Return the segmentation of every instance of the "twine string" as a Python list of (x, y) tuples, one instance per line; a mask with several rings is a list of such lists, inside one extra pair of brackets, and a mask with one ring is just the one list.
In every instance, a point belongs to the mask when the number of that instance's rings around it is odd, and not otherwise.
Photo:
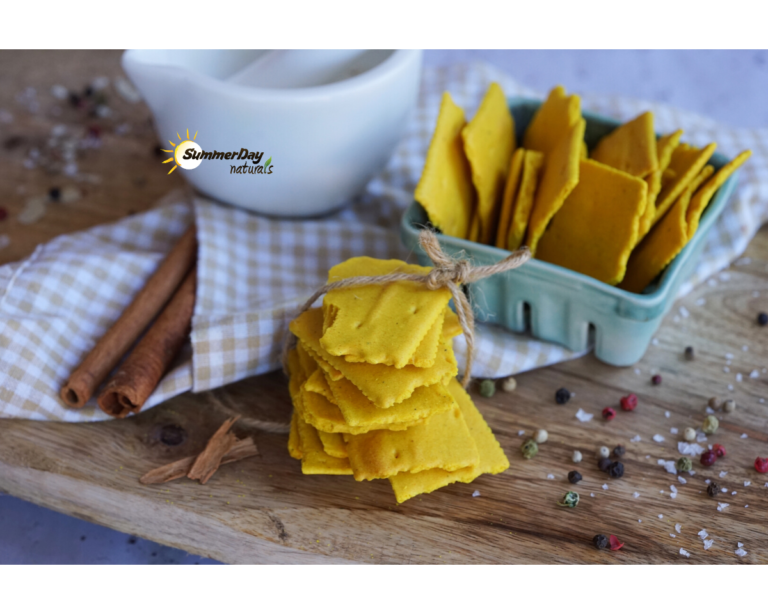
[[(396, 282), (408, 281), (422, 284), (431, 290), (446, 288), (451, 292), (457, 316), (465, 338), (467, 347), (466, 367), (462, 379), (462, 385), (465, 389), (469, 383), (475, 348), (475, 320), (470, 302), (461, 287), (465, 284), (475, 282), (493, 275), (518, 268), (530, 259), (531, 254), (527, 247), (522, 247), (503, 259), (491, 265), (474, 266), (467, 259), (454, 259), (442, 250), (435, 232), (429, 229), (423, 229), (419, 235), (419, 242), (421, 247), (433, 263), (433, 268), (428, 274), (406, 273), (393, 273), (377, 276), (358, 276), (344, 279), (329, 283), (319, 288), (299, 309), (296, 318), (308, 310), (319, 297), (333, 290), (370, 285), (384, 285)], [(291, 332), (287, 330), (282, 352), (283, 369), (287, 374), (287, 357), (295, 342), (295, 338)]]

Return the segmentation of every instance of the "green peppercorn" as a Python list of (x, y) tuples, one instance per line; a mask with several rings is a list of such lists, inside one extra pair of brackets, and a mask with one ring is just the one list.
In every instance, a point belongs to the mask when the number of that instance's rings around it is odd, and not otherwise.
[(684, 457), (680, 457), (676, 462), (676, 467), (678, 471), (692, 471), (692, 462), (690, 458)]
[(579, 502), (579, 494), (573, 491), (569, 491), (564, 494), (562, 499), (558, 503), (558, 505), (565, 507), (573, 508), (577, 506)]
[(608, 537), (602, 534), (598, 534), (593, 537), (593, 543), (596, 548), (602, 550), (608, 548), (610, 543)]
[(719, 422), (717, 418), (713, 415), (709, 415), (704, 419), (702, 430), (708, 435), (712, 435), (718, 430), (719, 426)]
[(538, 452), (538, 444), (533, 440), (529, 438), (521, 447), (521, 451), (524, 458), (529, 459), (535, 456)]
[(484, 379), (480, 384), (480, 394), (487, 398), (494, 396), (496, 390), (496, 386), (494, 381), (489, 379)]

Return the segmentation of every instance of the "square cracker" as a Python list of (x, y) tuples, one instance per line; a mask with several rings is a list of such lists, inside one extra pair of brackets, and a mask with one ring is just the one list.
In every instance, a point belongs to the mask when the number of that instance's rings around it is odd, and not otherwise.
[(568, 196), (579, 182), (580, 152), (586, 125), (586, 121), (580, 118), (556, 143), (549, 154), (545, 154), (544, 167), (536, 192), (528, 226), (526, 243), (535, 257), (538, 244), (549, 223), (562, 206)]
[(631, 120), (621, 125), (600, 140), (590, 155), (592, 159), (627, 173), (633, 176), (643, 178), (659, 168), (653, 118), (653, 114), (648, 111)]
[(496, 234), (495, 246), (504, 249), (506, 246), (506, 238), (509, 227), (521, 177), (523, 168), (523, 162), (526, 150), (522, 148), (517, 148), (513, 154), (511, 159), (510, 166), (504, 191)]
[[(446, 288), (431, 290), (419, 282), (403, 281), (380, 285), (369, 285), (331, 290), (323, 299), (324, 327), (320, 344), (325, 351), (334, 356), (350, 356), (356, 360), (373, 364), (391, 365), (398, 368), (408, 365), (418, 348), (438, 319), (442, 320), (446, 308), (451, 298), (451, 292)], [(328, 278), (329, 283), (357, 276), (379, 276), (397, 272), (410, 274), (427, 275), (432, 269), (395, 260), (381, 260), (368, 257), (355, 257), (331, 268)], [(425, 354), (433, 363), (439, 342), (439, 334), (432, 338), (435, 347), (425, 348)]]
[(423, 369), (409, 365), (399, 369), (390, 366), (361, 363), (350, 363), (343, 358), (330, 355), (320, 346), (319, 339), (322, 333), (322, 322), (323, 318), (321, 308), (309, 309), (290, 323), (290, 329), (302, 343), (322, 360), (319, 364), (323, 368), (323, 361), (333, 370), (338, 372), (361, 390), (377, 407), (387, 408), (408, 398), (417, 387), (432, 385), (439, 382), (446, 383), (459, 372), (450, 340), (442, 342), (433, 366)]
[[(525, 132), (523, 140), (523, 148), (549, 154), (553, 151), (557, 144), (577, 123), (581, 119), (580, 98), (576, 95), (567, 96), (562, 86), (557, 86), (551, 90), (547, 98), (536, 112)], [(583, 138), (583, 134), (579, 140), (577, 157), (581, 157)]]
[(678, 145), (683, 132), (681, 129), (677, 131), (661, 137), (656, 141), (656, 145), (658, 164), (658, 168), (646, 177), (646, 181), (648, 185), (648, 199), (645, 210), (641, 218), (640, 223), (637, 241), (641, 241), (650, 229), (655, 218), (656, 206), (657, 197), (661, 190), (664, 173), (669, 165), (672, 154)]
[(382, 430), (347, 437), (347, 450), (354, 477), (358, 481), (392, 477), (402, 472), (414, 473), (436, 468), (452, 471), (479, 465), (478, 449), (469, 431), (461, 410), (455, 403), (450, 411), (435, 415), (420, 425), (398, 432)]
[(454, 405), (453, 399), (442, 383), (416, 388), (410, 397), (385, 409), (378, 408), (354, 385), (345, 379), (335, 381), (327, 381), (335, 402), (342, 414), (346, 423), (353, 427), (365, 427), (369, 430), (387, 428), (392, 424), (405, 423), (428, 418), (439, 413), (449, 411)]
[(515, 202), (511, 221), (504, 246), (507, 250), (512, 251), (519, 249), (522, 245), (528, 225), (541, 170), (544, 164), (544, 154), (533, 150), (526, 150), (523, 165), (522, 176), (518, 193)]
[(444, 486), (457, 482), (469, 483), (482, 474), (496, 474), (505, 471), (509, 466), (509, 462), (493, 433), (472, 401), (470, 397), (457, 381), (453, 380), (449, 385), (448, 389), (461, 410), (470, 433), (477, 447), (479, 455), (479, 462), (476, 466), (450, 471), (436, 468), (415, 473), (402, 472), (389, 478), (398, 503), (399, 504), (417, 495), (432, 492)]
[(292, 414), (288, 442), (288, 450), (291, 457), (300, 461), (303, 455), (301, 446), (301, 442), (298, 430), (298, 419), (299, 415), (297, 410), (294, 410)]
[(462, 130), (465, 153), (470, 164), (473, 183), (477, 194), (477, 207), (479, 226), (479, 241), (484, 244), (489, 244), (493, 239), (499, 212), (499, 205), (506, 181), (512, 154), (515, 148), (515, 133), (514, 122), (502, 89), (497, 83), (491, 83), (474, 117)]
[(299, 415), (298, 420), (298, 429), (301, 440), (302, 452), (302, 473), (317, 475), (351, 475), (352, 471), (348, 459), (332, 457), (326, 453), (317, 431), (314, 427), (307, 423)]
[(463, 110), (454, 103), (449, 94), (444, 92), (437, 121), (427, 154), (423, 171), (415, 192), (415, 198), (425, 209), (433, 225), (447, 235), (462, 238), (467, 236), (475, 203), (475, 195), (469, 164), (465, 155), (461, 132), (466, 123)]
[(713, 167), (707, 165), (693, 181), (688, 184), (673, 206), (659, 223), (655, 225), (642, 242), (633, 251), (628, 263), (625, 278), (619, 287), (631, 292), (640, 293), (680, 252), (689, 240), (686, 215), (691, 198), (696, 190), (713, 172)]
[(345, 459), (349, 457), (346, 450), (346, 445), (342, 436), (340, 433), (328, 433), (318, 430), (316, 430), (322, 444), (324, 452), (328, 455), (335, 458)]
[[(302, 388), (300, 409), (304, 420), (320, 431), (331, 433), (344, 433), (361, 434), (370, 431), (372, 427), (364, 426), (352, 426), (347, 423), (331, 392), (326, 379), (318, 369), (305, 383)], [(402, 422), (392, 422), (386, 426), (392, 430), (404, 430), (416, 424), (422, 423), (424, 419), (415, 419)]]
[[(699, 174), (716, 149), (716, 143), (711, 143), (701, 150), (684, 143), (675, 148), (672, 154), (669, 166), (665, 171), (662, 180), (662, 188), (658, 196), (653, 224), (657, 223), (677, 200), (685, 189)], [(665, 182), (664, 176), (669, 177)]]
[(537, 258), (590, 276), (608, 284), (616, 284), (623, 279), (630, 253), (636, 242), (639, 219), (647, 201), (647, 185), (643, 180), (593, 160), (583, 160), (581, 164), (579, 183), (567, 199), (540, 241)]

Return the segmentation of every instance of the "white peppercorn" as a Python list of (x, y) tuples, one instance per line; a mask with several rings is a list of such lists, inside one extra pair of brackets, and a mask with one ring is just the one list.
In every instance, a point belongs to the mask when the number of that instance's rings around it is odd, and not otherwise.
[(685, 441), (690, 442), (692, 442), (696, 440), (696, 431), (695, 429), (691, 427), (687, 427), (684, 431), (684, 437)]
[(598, 456), (601, 458), (608, 458), (610, 455), (610, 451), (608, 447), (606, 446), (601, 446), (598, 452)]
[(505, 379), (501, 383), (502, 389), (506, 392), (511, 392), (515, 390), (517, 386), (517, 383), (514, 377), (509, 377)]
[(576, 449), (573, 453), (572, 458), (573, 462), (577, 463), (581, 462), (583, 457), (581, 452), (577, 450)]
[(543, 429), (539, 429), (535, 432), (534, 439), (538, 445), (544, 443), (548, 440), (548, 432)]

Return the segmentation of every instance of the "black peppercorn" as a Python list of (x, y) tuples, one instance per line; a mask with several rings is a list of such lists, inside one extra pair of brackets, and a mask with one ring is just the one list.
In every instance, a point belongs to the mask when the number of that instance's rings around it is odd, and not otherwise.
[(601, 457), (598, 461), (597, 466), (598, 464), (598, 468), (602, 471), (607, 471), (609, 467), (612, 463), (609, 458), (603, 458)]
[(614, 456), (616, 456), (620, 457), (624, 455), (626, 451), (624, 446), (620, 445), (619, 445), (614, 448), (613, 452)]
[(611, 463), (608, 468), (608, 472), (611, 478), (621, 478), (624, 474), (624, 464), (618, 461), (614, 461), (616, 462)]
[(691, 346), (687, 346), (685, 349), (685, 355), (686, 359), (691, 360), (695, 359), (694, 358), (694, 348)]
[(573, 484), (575, 484), (579, 482), (583, 479), (582, 476), (579, 472), (575, 471), (570, 471), (568, 474), (568, 481)]
[(53, 202), (59, 201), (61, 195), (61, 191), (59, 187), (54, 187), (49, 190), (49, 196), (50, 200), (55, 201)]
[(571, 398), (571, 394), (566, 388), (561, 388), (556, 391), (555, 399), (558, 404), (564, 404), (568, 402)]
[(760, 312), (757, 317), (757, 321), (760, 326), (764, 326), (768, 325), (768, 313), (764, 312)]
[(599, 534), (594, 536), (592, 541), (594, 545), (598, 549), (602, 550), (608, 548), (610, 543), (608, 537), (602, 534)]
[(720, 491), (719, 486), (716, 482), (712, 481), (707, 487), (707, 492), (710, 497), (716, 497), (719, 492)]

